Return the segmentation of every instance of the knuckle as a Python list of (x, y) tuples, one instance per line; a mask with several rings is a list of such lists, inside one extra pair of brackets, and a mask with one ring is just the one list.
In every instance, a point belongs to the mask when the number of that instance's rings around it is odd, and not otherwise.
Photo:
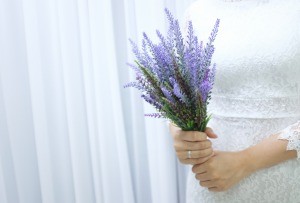
[(213, 168), (213, 164), (212, 161), (209, 161), (207, 165), (209, 169), (212, 169)]
[(219, 175), (216, 173), (212, 173), (211, 176), (213, 179), (219, 179)]

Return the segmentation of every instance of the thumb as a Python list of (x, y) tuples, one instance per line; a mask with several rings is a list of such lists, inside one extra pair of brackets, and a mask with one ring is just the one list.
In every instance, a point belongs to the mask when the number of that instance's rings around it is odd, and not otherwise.
[(217, 134), (214, 133), (212, 129), (213, 128), (207, 127), (206, 126), (205, 132), (209, 138), (217, 138), (218, 137)]

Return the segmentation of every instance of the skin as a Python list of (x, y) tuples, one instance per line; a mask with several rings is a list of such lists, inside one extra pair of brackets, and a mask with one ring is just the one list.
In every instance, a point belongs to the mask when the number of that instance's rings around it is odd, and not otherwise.
[[(190, 131), (183, 131), (178, 127), (171, 123), (169, 125), (169, 131), (170, 133), (173, 137), (173, 145), (175, 149), (176, 153), (177, 156), (180, 162), (184, 164), (189, 164), (193, 165), (203, 163), (213, 156), (212, 142), (206, 137), (214, 138), (217, 138), (217, 135), (213, 132), (211, 128), (207, 127), (205, 131), (206, 132)], [(188, 150), (192, 151), (191, 156), (191, 158), (187, 158)]]
[[(186, 164), (193, 164), (192, 170), (196, 178), (201, 186), (208, 188), (209, 191), (216, 192), (226, 191), (244, 178), (250, 175), (256, 171), (264, 169), (284, 162), (290, 159), (296, 158), (297, 156), (296, 150), (286, 150), (288, 142), (287, 140), (281, 140), (277, 139), (278, 134), (271, 135), (255, 145), (240, 151), (236, 151), (232, 152), (226, 151), (213, 150), (211, 146), (211, 141), (206, 138), (218, 138), (211, 128), (207, 127), (204, 133), (203, 132), (189, 131), (183, 131), (179, 128), (171, 123), (170, 122), (169, 129), (174, 141), (174, 146), (177, 156), (181, 163)], [(187, 151), (192, 149), (192, 159), (187, 159)]]

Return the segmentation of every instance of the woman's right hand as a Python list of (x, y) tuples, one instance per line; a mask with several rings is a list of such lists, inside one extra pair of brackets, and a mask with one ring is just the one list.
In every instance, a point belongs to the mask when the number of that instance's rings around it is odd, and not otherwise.
[[(169, 130), (173, 138), (174, 143), (173, 145), (175, 149), (176, 153), (177, 156), (180, 162), (184, 164), (190, 164), (192, 165), (204, 163), (206, 161), (211, 157), (214, 155), (211, 142), (207, 137), (207, 136), (211, 138), (217, 138), (217, 136), (210, 127), (206, 127), (206, 128), (205, 132), (193, 131), (184, 131), (170, 122), (169, 125)], [(191, 151), (191, 158), (188, 158), (188, 151)]]

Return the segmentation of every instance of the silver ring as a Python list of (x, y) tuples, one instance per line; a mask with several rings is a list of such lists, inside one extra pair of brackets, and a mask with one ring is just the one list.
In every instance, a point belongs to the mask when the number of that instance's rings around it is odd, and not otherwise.
[(191, 158), (191, 151), (189, 149), (188, 154), (188, 158)]

